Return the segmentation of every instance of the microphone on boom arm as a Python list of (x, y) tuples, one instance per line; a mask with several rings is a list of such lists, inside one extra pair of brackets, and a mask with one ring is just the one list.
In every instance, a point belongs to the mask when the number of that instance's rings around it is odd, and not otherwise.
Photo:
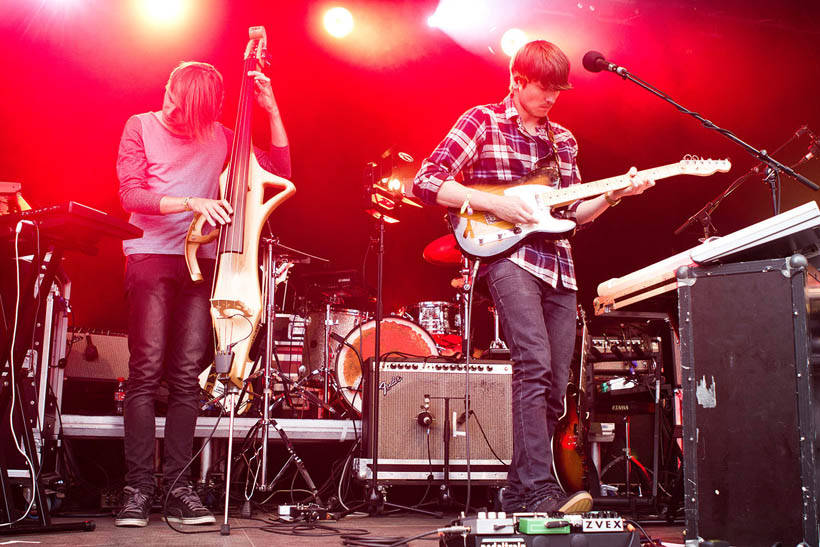
[(584, 56), (582, 62), (584, 68), (591, 72), (595, 72), (608, 71), (613, 72), (623, 77), (627, 74), (626, 68), (617, 65), (606, 60), (602, 53), (595, 51), (589, 51)]

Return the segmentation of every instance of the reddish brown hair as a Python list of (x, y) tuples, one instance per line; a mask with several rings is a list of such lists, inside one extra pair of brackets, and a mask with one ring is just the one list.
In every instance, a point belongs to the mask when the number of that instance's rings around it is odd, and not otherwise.
[(570, 66), (568, 58), (556, 45), (544, 40), (538, 40), (529, 42), (520, 48), (510, 61), (511, 89), (515, 86), (516, 78), (522, 78), (527, 82), (539, 82), (547, 88), (555, 90), (564, 90), (573, 88), (568, 81)]
[(220, 73), (210, 64), (198, 62), (183, 62), (172, 71), (166, 86), (170, 98), (177, 108), (170, 119), (166, 119), (166, 123), (176, 132), (200, 139), (210, 136), (213, 132), (214, 122), (220, 117), (224, 96), (223, 80)]

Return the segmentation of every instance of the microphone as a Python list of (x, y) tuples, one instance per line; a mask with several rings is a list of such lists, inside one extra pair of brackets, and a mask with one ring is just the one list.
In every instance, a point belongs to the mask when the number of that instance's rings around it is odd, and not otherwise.
[[(467, 418), (467, 411), (461, 413), (457, 419), (457, 425), (462, 425), (466, 422)], [(469, 413), (470, 415), (474, 415), (475, 411), (471, 409), (470, 408)]]
[(627, 73), (626, 69), (615, 64), (607, 61), (602, 53), (595, 51), (589, 51), (584, 56), (582, 62), (584, 68), (591, 72), (599, 72), (604, 70), (616, 73), (624, 77)]
[(813, 139), (808, 149), (808, 153), (799, 160), (795, 166), (795, 167), (799, 166), (808, 161), (816, 157), (820, 156), (820, 138), (813, 138)]
[(87, 345), (84, 351), (84, 359), (87, 361), (94, 361), (98, 359), (99, 355), (97, 347), (93, 343), (90, 335), (86, 335), (86, 341)]

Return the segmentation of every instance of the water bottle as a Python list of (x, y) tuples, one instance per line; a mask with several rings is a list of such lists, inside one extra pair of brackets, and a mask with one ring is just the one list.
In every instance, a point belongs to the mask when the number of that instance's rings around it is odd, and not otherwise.
[(125, 379), (122, 377), (117, 377), (118, 383), (117, 388), (114, 393), (115, 411), (116, 415), (123, 415), (123, 407), (125, 395)]

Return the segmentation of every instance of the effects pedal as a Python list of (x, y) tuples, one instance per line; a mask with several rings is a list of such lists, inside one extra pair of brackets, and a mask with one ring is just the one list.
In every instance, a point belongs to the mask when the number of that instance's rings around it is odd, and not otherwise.
[(596, 511), (577, 515), (530, 513), (506, 515), (506, 513), (480, 512), (475, 516), (458, 518), (453, 524), (465, 527), (467, 531), (460, 533), (446, 533), (440, 537), (440, 547), (636, 547), (640, 547), (640, 537), (636, 532), (628, 530), (623, 519), (615, 513), (608, 511)]

